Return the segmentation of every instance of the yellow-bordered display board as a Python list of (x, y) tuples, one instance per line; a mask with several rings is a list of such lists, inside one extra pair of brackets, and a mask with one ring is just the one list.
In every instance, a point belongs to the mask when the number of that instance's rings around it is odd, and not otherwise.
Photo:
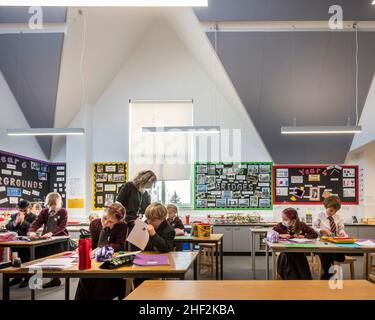
[(93, 210), (99, 210), (105, 208), (106, 205), (116, 202), (116, 197), (120, 188), (124, 183), (128, 181), (128, 166), (127, 162), (93, 162)]

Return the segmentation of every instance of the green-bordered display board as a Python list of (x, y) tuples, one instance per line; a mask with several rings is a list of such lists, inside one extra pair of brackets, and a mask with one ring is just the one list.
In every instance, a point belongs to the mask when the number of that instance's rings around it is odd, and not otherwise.
[(272, 168), (273, 164), (270, 162), (242, 162), (240, 163), (195, 163), (194, 170), (194, 206), (196, 210), (272, 210)]

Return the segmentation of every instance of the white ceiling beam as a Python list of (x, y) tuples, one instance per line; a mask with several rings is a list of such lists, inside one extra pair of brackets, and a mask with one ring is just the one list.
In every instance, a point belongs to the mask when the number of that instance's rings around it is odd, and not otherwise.
[(44, 33), (66, 33), (67, 27), (68, 26), (64, 23), (43, 23), (42, 28), (31, 28), (29, 24), (27, 23), (0, 23), (0, 34), (18, 34), (23, 33), (27, 34)]
[(223, 21), (219, 22), (211, 21), (203, 22), (201, 24), (205, 32), (215, 32), (216, 30), (220, 32), (291, 32), (295, 31), (304, 32), (318, 32), (320, 31), (325, 32), (329, 31), (342, 32), (350, 32), (355, 30), (354, 26), (357, 25), (358, 30), (363, 31), (368, 31), (375, 32), (375, 21), (343, 21), (343, 29), (330, 29), (328, 21)]

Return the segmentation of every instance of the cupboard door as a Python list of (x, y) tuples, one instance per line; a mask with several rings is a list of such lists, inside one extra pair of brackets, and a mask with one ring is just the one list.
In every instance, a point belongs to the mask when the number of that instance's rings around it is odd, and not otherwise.
[(233, 252), (233, 227), (229, 226), (230, 227), (222, 226), (214, 226), (213, 231), (213, 233), (218, 234), (223, 234), (223, 251), (226, 252)]
[(243, 226), (241, 227), (234, 227), (233, 230), (233, 251), (236, 252), (245, 252), (250, 253), (251, 251), (251, 237), (250, 228), (247, 226)]

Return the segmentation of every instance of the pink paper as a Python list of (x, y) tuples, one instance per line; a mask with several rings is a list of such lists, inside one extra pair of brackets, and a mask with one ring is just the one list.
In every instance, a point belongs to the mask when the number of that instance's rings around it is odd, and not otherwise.
[(154, 266), (166, 265), (170, 265), (169, 260), (167, 255), (159, 254), (143, 254), (139, 253), (141, 254), (137, 254), (133, 262), (133, 264), (141, 266), (151, 266), (156, 265)]

